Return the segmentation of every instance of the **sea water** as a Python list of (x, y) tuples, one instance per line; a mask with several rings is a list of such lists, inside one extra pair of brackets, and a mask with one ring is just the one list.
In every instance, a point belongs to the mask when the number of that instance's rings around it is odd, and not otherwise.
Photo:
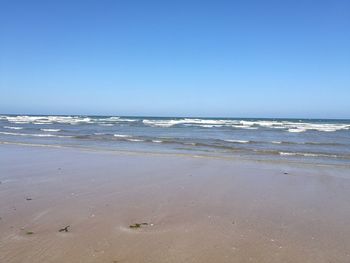
[(287, 119), (221, 118), (184, 118), (162, 117), (134, 117), (112, 116), (36, 116), (14, 115), (0, 115), (0, 143), (7, 143), (49, 146), (65, 146), (107, 150), (139, 151), (148, 152), (185, 154), (222, 157), (243, 158), (259, 160), (281, 160), (318, 163), (350, 165), (350, 120), (314, 119)]

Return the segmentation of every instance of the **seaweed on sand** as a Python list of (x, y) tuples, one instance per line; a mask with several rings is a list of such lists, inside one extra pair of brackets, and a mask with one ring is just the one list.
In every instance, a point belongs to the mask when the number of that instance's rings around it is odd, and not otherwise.
[(141, 226), (145, 225), (145, 226), (149, 224), (147, 223), (136, 223), (131, 225), (130, 224), (129, 228), (136, 229), (137, 228), (141, 228)]
[(69, 230), (68, 229), (70, 226), (69, 225), (63, 228), (59, 229), (59, 232), (68, 232)]

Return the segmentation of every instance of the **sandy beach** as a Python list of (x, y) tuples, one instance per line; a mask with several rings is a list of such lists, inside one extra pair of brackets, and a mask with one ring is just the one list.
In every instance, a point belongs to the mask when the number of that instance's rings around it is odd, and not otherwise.
[(208, 158), (174, 155), (87, 151), (70, 148), (35, 147), (0, 144), (0, 262), (8, 263), (27, 262), (174, 262), (241, 262), (278, 263), (282, 262), (325, 263), (350, 263), (350, 175), (348, 166), (314, 165), (283, 162), (263, 162)]
[(42, 1), (0, 1), (0, 263), (350, 263), (350, 1), (242, 1), (102, 1), (70, 0)]

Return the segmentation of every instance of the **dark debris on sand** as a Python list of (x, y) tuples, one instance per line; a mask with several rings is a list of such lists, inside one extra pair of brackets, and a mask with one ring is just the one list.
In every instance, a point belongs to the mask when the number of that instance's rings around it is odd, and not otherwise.
[(129, 228), (136, 229), (137, 228), (141, 228), (142, 226), (146, 226), (149, 224), (147, 223), (137, 223), (130, 225)]
[(63, 228), (59, 229), (59, 232), (69, 232), (68, 228), (71, 227), (69, 225)]

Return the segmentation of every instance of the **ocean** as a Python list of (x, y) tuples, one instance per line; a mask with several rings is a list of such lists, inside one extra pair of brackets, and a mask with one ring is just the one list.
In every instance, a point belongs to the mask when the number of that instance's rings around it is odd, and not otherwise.
[(26, 144), (30, 145), (75, 147), (99, 150), (122, 151), (134, 151), (158, 153), (170, 153), (220, 157), (278, 161), (293, 161), (309, 163), (350, 165), (350, 120), (316, 119), (286, 119), (224, 118), (184, 118), (162, 117), (134, 117), (112, 116), (48, 116), (0, 115), (0, 144)]

